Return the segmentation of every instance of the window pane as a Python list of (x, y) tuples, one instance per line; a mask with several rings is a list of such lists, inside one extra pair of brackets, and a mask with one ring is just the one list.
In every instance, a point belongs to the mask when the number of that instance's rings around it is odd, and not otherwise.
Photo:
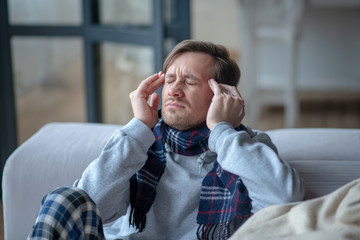
[(123, 44), (105, 43), (101, 45), (101, 62), (102, 106), (103, 120), (105, 123), (122, 124), (126, 124), (133, 116), (133, 114), (129, 97), (130, 92), (136, 89), (140, 82), (149, 76), (154, 73), (154, 52), (151, 47)]
[(80, 0), (14, 0), (10, 0), (8, 1), (10, 24), (20, 24), (31, 25), (35, 24), (44, 25), (80, 25), (82, 22), (82, 6)]
[(12, 39), (13, 72), (15, 88), (18, 132), (19, 144), (25, 140), (46, 123), (57, 121), (77, 121), (82, 122), (86, 121), (86, 110), (82, 52), (83, 46), (82, 40), (77, 38), (50, 38), (28, 37), (16, 37)]
[(153, 22), (153, 9), (152, 0), (100, 0), (99, 3), (100, 18), (100, 23), (106, 25), (120, 25), (142, 27), (148, 27), (152, 26)]

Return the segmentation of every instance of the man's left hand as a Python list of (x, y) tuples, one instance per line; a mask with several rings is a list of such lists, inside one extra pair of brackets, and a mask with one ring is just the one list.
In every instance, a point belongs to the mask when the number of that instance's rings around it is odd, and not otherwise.
[(245, 115), (245, 106), (244, 101), (236, 87), (224, 84), (217, 83), (213, 78), (208, 81), (210, 87), (214, 93), (207, 115), (206, 123), (209, 129), (212, 131), (216, 124), (222, 122), (229, 122), (234, 128), (240, 125)]

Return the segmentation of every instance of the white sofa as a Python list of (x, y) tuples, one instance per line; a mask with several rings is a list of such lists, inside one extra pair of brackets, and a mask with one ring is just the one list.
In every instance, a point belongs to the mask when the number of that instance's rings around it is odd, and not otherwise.
[[(89, 163), (98, 156), (107, 140), (111, 136), (115, 129), (122, 126), (105, 124), (77, 123), (52, 123), (45, 126), (19, 147), (7, 160), (3, 174), (3, 205), (5, 240), (12, 240), (25, 239), (33, 224), (40, 206), (41, 199), (49, 191), (59, 186), (70, 185), (78, 178)], [(360, 177), (360, 129), (281, 129), (267, 131), (278, 148), (280, 156), (296, 168), (304, 178), (307, 190), (305, 199), (310, 199), (326, 194), (355, 179)]]

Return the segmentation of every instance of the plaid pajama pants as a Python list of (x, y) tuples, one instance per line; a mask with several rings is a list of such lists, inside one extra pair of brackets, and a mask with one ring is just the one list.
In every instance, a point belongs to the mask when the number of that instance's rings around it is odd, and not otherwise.
[(78, 188), (68, 187), (63, 187), (56, 189), (45, 196), (42, 201), (42, 205), (32, 230), (27, 239), (41, 240), (56, 239), (77, 239), (81, 240), (100, 239), (105, 239), (103, 229), (102, 221), (98, 210), (95, 204), (85, 191)]

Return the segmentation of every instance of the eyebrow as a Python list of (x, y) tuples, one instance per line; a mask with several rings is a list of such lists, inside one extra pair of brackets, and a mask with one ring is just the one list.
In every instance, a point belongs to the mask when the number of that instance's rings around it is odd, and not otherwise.
[(192, 80), (199, 81), (201, 80), (194, 75), (190, 73), (186, 73), (184, 76), (186, 77), (184, 78), (188, 78)]
[[(200, 81), (200, 78), (197, 77), (191, 73), (186, 73), (185, 72), (184, 77), (195, 81)], [(165, 78), (172, 78), (176, 76), (175, 74), (171, 73), (166, 73), (165, 76)]]
[(175, 74), (170, 73), (166, 73), (165, 75), (165, 79), (167, 77), (175, 77)]

